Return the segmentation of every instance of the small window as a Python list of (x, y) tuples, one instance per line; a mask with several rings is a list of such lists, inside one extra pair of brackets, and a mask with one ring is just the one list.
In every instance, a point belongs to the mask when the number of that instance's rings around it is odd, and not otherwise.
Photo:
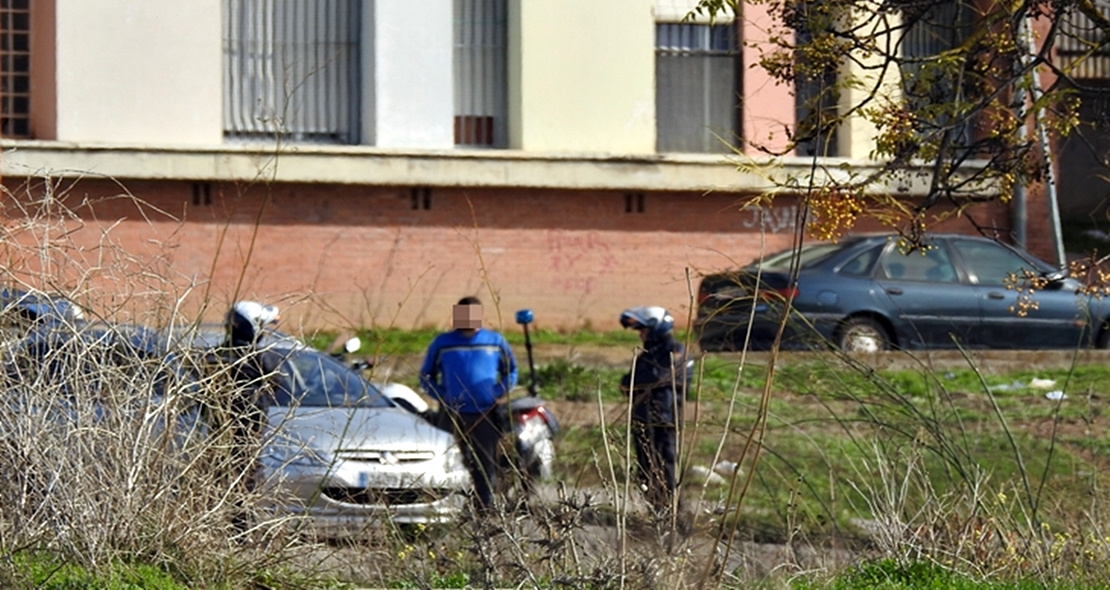
[(735, 24), (656, 23), (656, 73), (657, 151), (662, 152), (729, 152), (738, 145), (739, 127), (738, 45)]
[(30, 0), (6, 0), (0, 4), (0, 136), (14, 138), (31, 138), (30, 119)]
[(875, 262), (882, 247), (876, 246), (856, 256), (842, 266), (839, 271), (840, 274), (849, 276), (862, 277), (870, 275)]

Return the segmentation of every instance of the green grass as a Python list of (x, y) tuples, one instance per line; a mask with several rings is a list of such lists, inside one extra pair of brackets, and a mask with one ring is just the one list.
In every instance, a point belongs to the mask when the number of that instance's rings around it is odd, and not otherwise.
[(47, 590), (186, 590), (190, 585), (151, 565), (142, 563), (113, 563), (102, 571), (94, 572), (70, 562), (64, 562), (45, 552), (23, 552), (14, 555), (13, 564), (27, 578), (20, 580), (10, 580), (4, 585), (12, 587), (31, 587)]
[[(1076, 433), (1075, 426), (1098, 420), (1099, 401), (1110, 387), (1110, 367), (1096, 364), (1073, 369), (1024, 370), (1000, 374), (979, 374), (971, 370), (933, 372), (912, 369), (865, 371), (831, 362), (780, 363), (771, 398), (761, 461), (738, 517), (741, 529), (766, 540), (780, 540), (790, 531), (807, 536), (854, 535), (855, 521), (875, 518), (874, 497), (902, 486), (899, 509), (909, 513), (938, 498), (1009, 498), (991, 508), (996, 517), (1020, 521), (1036, 508), (1038, 520), (1057, 523), (1088, 510), (1087, 500), (1100, 492), (1097, 474), (1109, 464), (1110, 436), (1097, 429), (1089, 437)], [(706, 356), (696, 397), (701, 401), (697, 424), (687, 423), (683, 450), (683, 464), (711, 466), (715, 457), (737, 462), (753, 426), (766, 377), (766, 366), (751, 364), (740, 371), (735, 357)], [(560, 474), (572, 482), (588, 485), (609, 477), (601, 427), (574, 427), (560, 440)], [(541, 375), (567, 385), (563, 390), (590, 392), (583, 401), (592, 401), (599, 388), (605, 401), (623, 400), (612, 385), (622, 372), (590, 369), (559, 361), (540, 368)], [(1034, 378), (1056, 380), (1054, 386), (1068, 393), (1066, 404), (1045, 399), (1046, 390), (1030, 387)], [(623, 424), (606, 425), (612, 456), (622, 462), (624, 447)], [(719, 501), (729, 496), (726, 489), (709, 489), (708, 498)], [(876, 470), (881, 463), (889, 471), (883, 481)]]
[[(823, 581), (804, 579), (793, 583), (790, 587), (800, 590), (1041, 590), (1047, 587), (1042, 582), (1031, 580), (1012, 582), (1002, 582), (978, 580), (932, 563), (923, 562), (899, 563), (892, 559), (865, 563), (833, 579)], [(1080, 587), (1069, 585), (1051, 585), (1046, 588), (1064, 589)]]
[[(768, 542), (813, 541), (836, 538), (867, 546), (860, 522), (874, 522), (885, 514), (897, 514), (909, 525), (937, 531), (940, 539), (958, 539), (966, 524), (988, 519), (999, 530), (1033, 537), (1041, 524), (1055, 530), (1080, 530), (1075, 523), (1095, 518), (1104, 485), (1101, 474), (1110, 468), (1110, 437), (1101, 426), (1102, 399), (1110, 399), (1110, 366), (1095, 364), (1066, 369), (1026, 369), (1001, 373), (961, 369), (930, 371), (926, 367), (875, 371), (828, 357), (784, 355), (780, 360), (771, 392), (759, 464), (738, 507), (739, 489), (717, 484), (705, 488), (704, 497), (715, 510), (705, 510), (702, 523), (711, 528), (736, 526), (742, 538)], [(766, 356), (740, 369), (736, 355), (707, 355), (701, 359), (693, 399), (699, 400), (697, 419), (687, 421), (681, 452), (683, 466), (711, 466), (716, 459), (740, 462), (742, 486), (752, 459), (740, 457), (756, 422), (767, 375)], [(566, 424), (558, 443), (557, 478), (570, 487), (602, 487), (625, 483), (625, 414), (610, 411), (607, 424)], [(935, 568), (918, 562), (872, 562), (832, 578), (802, 578), (791, 585), (797, 588), (1000, 588), (1042, 588), (1023, 579), (1031, 570), (1014, 567), (1004, 578), (1018, 582), (985, 582), (962, 569)], [(536, 366), (541, 394), (550, 399), (596, 404), (599, 397), (613, 409), (626, 402), (617, 385), (626, 368), (579, 364), (570, 357), (545, 360)], [(363, 354), (421, 355), (438, 331), (362, 331)], [(630, 351), (638, 342), (634, 334), (622, 331), (568, 334), (536, 330), (533, 344), (611, 346)], [(437, 573), (442, 579), (394, 579), (394, 587), (423, 587), (467, 580)], [(1046, 389), (1032, 387), (1034, 378), (1054, 380), (1052, 387), (1068, 394), (1064, 404), (1045, 399)], [(520, 332), (506, 334), (517, 351), (524, 345)], [(312, 343), (325, 347), (336, 335), (320, 335)], [(1110, 571), (1096, 570), (1090, 579), (1110, 579)], [(683, 493), (700, 494), (702, 489), (689, 484)]]
[[(362, 341), (361, 353), (375, 353), (387, 355), (419, 354), (424, 352), (435, 337), (443, 331), (431, 329), (405, 330), (389, 328), (387, 329), (365, 329), (355, 332)], [(534, 345), (554, 344), (578, 346), (612, 346), (630, 349), (640, 343), (636, 333), (626, 330), (616, 330), (604, 332), (587, 331), (563, 332), (545, 329), (538, 329), (530, 331), (529, 338)], [(326, 348), (338, 337), (338, 332), (330, 331), (322, 331), (306, 336), (306, 340), (314, 347), (322, 349)], [(518, 328), (501, 332), (514, 348), (522, 350), (525, 345), (524, 333)]]

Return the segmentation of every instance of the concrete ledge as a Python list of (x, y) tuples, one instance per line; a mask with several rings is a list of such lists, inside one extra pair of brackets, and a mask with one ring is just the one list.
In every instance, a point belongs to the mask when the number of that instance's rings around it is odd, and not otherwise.
[[(430, 186), (588, 190), (730, 192), (743, 193), (782, 192), (782, 183), (802, 187), (835, 179), (859, 178), (880, 171), (877, 163), (831, 158), (820, 160), (817, 166), (808, 158), (754, 161), (741, 156), (688, 154), (609, 155), (605, 154), (546, 154), (497, 150), (401, 151), (359, 146), (279, 145), (225, 145), (208, 147), (74, 144), (63, 142), (0, 140), (0, 173), (5, 177), (49, 176), (66, 178), (89, 177), (180, 181), (247, 182), (254, 181), (395, 186)], [(931, 167), (923, 166), (879, 187), (885, 192), (911, 197), (926, 194)]]

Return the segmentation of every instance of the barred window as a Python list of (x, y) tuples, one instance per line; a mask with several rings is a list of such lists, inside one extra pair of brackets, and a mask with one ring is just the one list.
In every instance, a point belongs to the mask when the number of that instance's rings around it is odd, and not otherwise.
[(224, 131), (226, 137), (238, 139), (273, 139), (279, 137), (296, 141), (353, 144), (359, 142), (361, 69), (360, 58), (361, 27), (360, 0), (224, 0)]
[(656, 66), (657, 152), (728, 152), (738, 144), (739, 126), (738, 71), (739, 67), (737, 38), (735, 24), (656, 23)]
[(454, 128), (455, 145), (505, 148), (508, 142), (507, 121), (507, 0), (454, 0), (454, 56), (455, 108)]
[[(1069, 71), (1069, 75), (1075, 79), (1100, 80), (1110, 80), (1110, 49), (1103, 41), (1103, 33), (1090, 17), (1083, 13), (1074, 5), (1068, 5), (1060, 24), (1060, 28), (1055, 40), (1060, 56), (1060, 66)], [(1091, 4), (1095, 10), (1104, 15), (1110, 14), (1110, 0), (1096, 0)]]
[(0, 0), (0, 133), (3, 137), (22, 138), (31, 138), (30, 116), (30, 0)]
[[(942, 0), (914, 10), (905, 9), (903, 17), (909, 26), (902, 42), (902, 89), (908, 108), (923, 118), (932, 118), (937, 128), (948, 124), (951, 117), (945, 109), (945, 105), (950, 105), (959, 95), (961, 84), (969, 83), (959, 75), (946, 68), (944, 60), (937, 60), (936, 56), (960, 47), (980, 22), (976, 17), (973, 4), (967, 0)], [(956, 130), (951, 140), (954, 146), (969, 146), (973, 140), (973, 125), (967, 124)]]
[[(807, 51), (796, 50), (794, 55), (795, 93), (795, 116), (794, 139), (796, 143), (796, 155), (808, 157), (833, 157), (838, 155), (838, 126), (840, 89), (838, 83), (839, 69), (819, 59), (813, 59)], [(795, 40), (798, 48), (804, 48), (813, 43), (817, 33), (824, 30), (824, 23), (829, 17), (824, 0), (808, 0), (796, 4), (794, 8), (797, 12), (799, 25), (795, 33)]]

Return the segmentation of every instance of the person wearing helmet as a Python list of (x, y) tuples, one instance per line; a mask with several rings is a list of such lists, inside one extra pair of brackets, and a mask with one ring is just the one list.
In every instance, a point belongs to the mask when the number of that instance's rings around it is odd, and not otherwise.
[(269, 325), (277, 323), (280, 319), (278, 308), (272, 305), (266, 305), (253, 301), (238, 301), (228, 311), (225, 318), (226, 338), (227, 345), (231, 347), (253, 347), (261, 336), (264, 328)]
[(633, 442), (636, 453), (638, 477), (648, 500), (659, 514), (668, 514), (674, 507), (674, 496), (676, 487), (675, 468), (677, 449), (677, 426), (681, 416), (683, 399), (691, 376), (683, 345), (673, 337), (674, 319), (664, 308), (656, 306), (640, 306), (623, 310), (619, 321), (625, 329), (635, 329), (639, 334), (645, 349), (635, 358), (632, 370), (621, 379), (621, 390), (630, 397)]
[(508, 428), (503, 401), (506, 395), (517, 383), (517, 365), (510, 346), (500, 333), (482, 328), (482, 306), (477, 297), (463, 297), (453, 308), (453, 330), (437, 336), (429, 347), (420, 372), (421, 385), (430, 396), (439, 402), (439, 426), (455, 434), (474, 483), (475, 507), (479, 512), (488, 512), (492, 506), (497, 477), (496, 451), (498, 442)]
[[(231, 440), (226, 485), (239, 487), (244, 496), (255, 489), (256, 456), (267, 421), (268, 407), (264, 376), (257, 347), (265, 327), (275, 324), (280, 318), (277, 307), (252, 301), (237, 301), (225, 315), (225, 340), (217, 349), (213, 362), (228, 381), (229, 395), (218, 401), (212, 426), (218, 431), (226, 431)], [(241, 532), (247, 529), (247, 511), (241, 508), (243, 498), (236, 498), (240, 508), (232, 517), (233, 525)]]

